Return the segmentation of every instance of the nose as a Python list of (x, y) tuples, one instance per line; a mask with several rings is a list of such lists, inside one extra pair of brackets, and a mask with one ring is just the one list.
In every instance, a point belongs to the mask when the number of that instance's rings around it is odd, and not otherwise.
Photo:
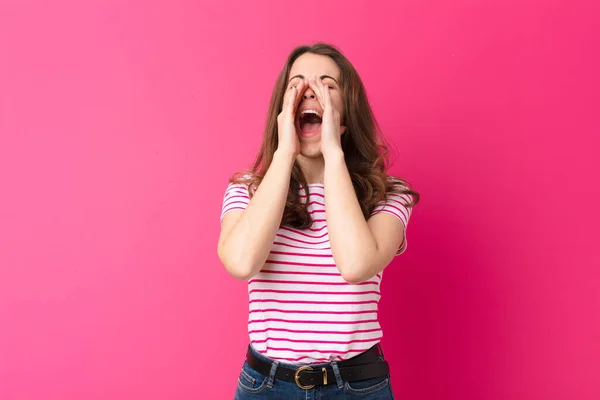
[(313, 88), (308, 87), (305, 91), (303, 95), (303, 99), (313, 99), (317, 97), (312, 89)]
[(316, 99), (316, 95), (312, 88), (308, 85), (308, 81), (310, 80), (315, 81), (318, 79), (316, 74), (312, 74), (308, 75), (306, 79), (307, 87), (303, 95), (303, 99), (305, 100), (310, 99)]

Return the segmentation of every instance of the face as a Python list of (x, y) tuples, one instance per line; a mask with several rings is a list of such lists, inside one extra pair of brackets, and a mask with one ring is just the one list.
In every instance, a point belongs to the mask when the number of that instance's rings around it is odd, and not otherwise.
[[(343, 102), (340, 84), (340, 70), (336, 63), (329, 57), (310, 53), (305, 53), (296, 59), (292, 66), (289, 76), (290, 78), (287, 85), (286, 90), (290, 90), (294, 86), (295, 86), (302, 80), (308, 81), (309, 78), (320, 79), (324, 85), (329, 85), (332, 105), (339, 112), (341, 121), (344, 121)], [(316, 111), (322, 116), (323, 112), (322, 108), (316, 95), (312, 89), (306, 84), (307, 88), (303, 94), (297, 110), (295, 124), (300, 143), (301, 149), (300, 154), (305, 157), (310, 158), (320, 157), (320, 129), (321, 125), (318, 118), (300, 118), (300, 112), (308, 109)]]

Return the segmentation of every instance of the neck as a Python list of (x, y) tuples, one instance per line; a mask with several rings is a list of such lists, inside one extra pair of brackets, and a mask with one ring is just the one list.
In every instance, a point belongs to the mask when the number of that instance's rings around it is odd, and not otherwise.
[(324, 180), (324, 170), (325, 166), (324, 159), (321, 154), (317, 157), (306, 157), (302, 155), (298, 155), (297, 158), (298, 165), (299, 165), (308, 184), (323, 184)]

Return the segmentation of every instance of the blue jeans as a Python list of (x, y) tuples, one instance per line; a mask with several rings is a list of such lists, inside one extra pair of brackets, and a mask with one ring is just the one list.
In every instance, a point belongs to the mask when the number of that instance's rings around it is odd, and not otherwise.
[[(332, 365), (335, 375), (335, 383), (319, 386), (306, 390), (301, 388), (294, 382), (275, 380), (275, 374), (278, 366), (282, 365), (292, 368), (297, 368), (301, 365), (289, 364), (275, 361), (259, 353), (251, 346), (252, 353), (257, 357), (273, 363), (269, 376), (265, 376), (254, 370), (244, 361), (239, 378), (234, 400), (260, 400), (264, 399), (291, 400), (343, 400), (394, 400), (391, 386), (389, 373), (388, 375), (360, 381), (344, 382), (340, 376), (338, 364), (334, 362), (321, 364), (311, 364), (312, 368), (319, 369), (324, 366)], [(383, 354), (378, 359), (383, 360)]]

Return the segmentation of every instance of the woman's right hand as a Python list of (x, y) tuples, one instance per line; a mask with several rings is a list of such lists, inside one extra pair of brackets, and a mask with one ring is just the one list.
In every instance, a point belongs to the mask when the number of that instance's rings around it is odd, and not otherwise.
[(300, 152), (300, 144), (295, 125), (296, 115), (296, 111), (302, 98), (302, 96), (308, 85), (302, 78), (298, 84), (294, 84), (291, 88), (286, 90), (283, 103), (282, 110), (277, 118), (278, 126), (278, 146), (277, 150), (292, 154), (295, 158)]

